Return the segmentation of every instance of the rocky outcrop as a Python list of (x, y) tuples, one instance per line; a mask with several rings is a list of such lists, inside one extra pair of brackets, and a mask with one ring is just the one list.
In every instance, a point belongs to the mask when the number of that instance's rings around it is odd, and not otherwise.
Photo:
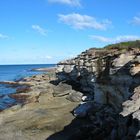
[[(14, 85), (23, 85), (23, 87), (17, 91), (19, 93), (12, 94), (11, 97), (18, 101), (17, 105), (5, 110), (0, 113), (0, 139), (5, 140), (13, 139), (28, 140), (93, 140), (138, 140), (140, 136), (140, 59), (140, 49), (136, 48), (123, 49), (108, 49), (107, 48), (101, 49), (90, 49), (82, 53), (75, 58), (68, 60), (59, 63), (56, 69), (56, 73), (49, 71), (49, 73), (25, 78), (16, 82), (10, 82)], [(25, 84), (29, 89), (24, 88)]]
[(72, 90), (72, 86), (66, 84), (60, 83), (59, 85), (54, 88), (54, 92), (53, 93), (54, 97), (60, 97), (66, 95), (68, 95)]
[[(50, 74), (51, 73), (47, 74), (38, 75), (23, 79), (22, 81), (19, 81), (19, 83), (23, 83), (27, 85), (30, 85), (30, 91), (26, 92), (22, 92), (9, 95), (17, 101), (17, 104), (7, 109), (0, 112), (0, 140), (44, 140), (50, 136), (51, 135), (62, 130), (63, 130), (66, 125), (70, 124), (74, 117), (71, 112), (79, 103), (79, 102), (72, 102), (66, 99), (66, 96), (62, 96), (63, 91), (64, 93), (74, 91), (70, 85), (67, 85), (62, 83), (58, 85), (54, 85), (50, 83)], [(70, 136), (72, 132), (71, 130), (67, 134), (63, 134), (58, 137), (63, 140), (68, 139), (68, 136)], [(57, 97), (53, 97), (56, 93), (61, 96)], [(54, 78), (51, 74), (51, 80), (55, 80), (55, 76)], [(16, 86), (18, 83), (17, 81)], [(75, 97), (74, 100), (75, 101)]]
[(136, 135), (139, 135), (138, 131), (140, 128), (139, 122), (140, 116), (140, 100), (139, 95), (140, 87), (140, 49), (132, 48), (128, 50), (109, 49), (90, 49), (82, 53), (74, 59), (64, 61), (59, 63), (56, 72), (59, 81), (64, 81), (71, 84), (74, 88), (78, 88), (83, 94), (83, 101), (74, 111), (74, 115), (78, 117), (87, 117), (93, 123), (88, 123), (91, 125), (86, 126), (71, 138), (72, 139), (78, 135), (77, 139), (83, 139), (79, 137), (85, 137), (86, 140), (94, 139), (109, 140), (113, 140), (120, 139), (118, 140), (132, 139), (136, 139)]
[(58, 64), (57, 75), (59, 80), (61, 81), (65, 81), (73, 83), (79, 85), (81, 90), (86, 93), (91, 93), (94, 97), (94, 101), (99, 103), (106, 104), (110, 104), (114, 106), (114, 107), (121, 108), (121, 103), (122, 103), (129, 98), (128, 97), (132, 95), (133, 94), (132, 92), (134, 88), (140, 84), (139, 74), (140, 72), (140, 56), (139, 54), (140, 52), (136, 52), (133, 50), (122, 53), (120, 51), (110, 50), (112, 51), (102, 50), (91, 49), (87, 51), (82, 53), (77, 57), (73, 59), (65, 61), (66, 62), (61, 62)]

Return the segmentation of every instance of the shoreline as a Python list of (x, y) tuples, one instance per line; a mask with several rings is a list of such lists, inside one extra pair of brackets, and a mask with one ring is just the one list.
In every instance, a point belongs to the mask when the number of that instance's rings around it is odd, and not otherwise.
[[(16, 94), (12, 94), (13, 98), (17, 99), (21, 103), (5, 110), (0, 113), (0, 132), (4, 138), (3, 140), (13, 139), (28, 140), (79, 140), (90, 140), (93, 138), (97, 140), (112, 139), (110, 140), (119, 139), (134, 139), (139, 133), (140, 127), (138, 127), (140, 110), (139, 111), (140, 101), (139, 91), (140, 91), (139, 67), (140, 59), (139, 54), (132, 51), (123, 53), (117, 52), (118, 55), (110, 53), (110, 51), (100, 52), (93, 50), (86, 51), (75, 58), (58, 64), (57, 70), (51, 73), (51, 71), (47, 73), (26, 78), (22, 81), (31, 85), (30, 90), (26, 92), (24, 91)], [(6, 134), (8, 128), (11, 137)], [(125, 130), (125, 134), (121, 132)], [(134, 130), (132, 134), (132, 130)]]
[[(71, 86), (67, 86), (66, 84), (57, 85), (53, 85), (53, 84), (49, 82), (52, 81), (57, 80), (55, 76), (55, 74), (50, 72), (50, 73), (36, 75), (34, 76), (24, 78), (23, 80), (12, 84), (18, 84), (16, 83), (30, 85), (30, 90), (26, 92), (27, 91), (23, 91), (18, 93), (14, 93), (10, 95), (13, 99), (15, 99), (19, 102), (18, 104), (4, 110), (0, 112), (0, 132), (1, 134), (0, 139), (6, 140), (10, 139), (31, 140), (44, 140), (48, 138), (52, 135), (64, 129), (65, 126), (69, 125), (74, 118), (75, 118), (71, 112), (77, 107), (80, 102), (72, 102), (69, 100), (67, 100), (65, 95), (60, 97), (56, 97), (54, 96), (54, 92), (58, 94), (61, 94), (62, 89), (65, 93), (65, 90), (70, 92), (72, 90)], [(72, 128), (70, 128), (68, 136), (64, 133), (65, 134), (60, 135), (60, 139), (65, 140), (65, 138), (72, 134)], [(7, 129), (9, 130), (7, 135)]]
[[(33, 81), (32, 83), (33, 78), (35, 78), (37, 76), (49, 75), (49, 79), (52, 72), (54, 73), (55, 71), (55, 67), (51, 67), (47, 68), (40, 68), (43, 70), (39, 72), (43, 72), (44, 70), (44, 73), (41, 73), (34, 75), (21, 78), (18, 80), (10, 81), (12, 80), (8, 81), (0, 81), (0, 84), (5, 86), (7, 88), (11, 88), (15, 90), (15, 91), (5, 95), (2, 95), (1, 98), (5, 97), (3, 96), (8, 96), (9, 98), (10, 100), (10, 98), (15, 100), (14, 104), (13, 102), (10, 103), (9, 101), (8, 105), (9, 103), (8, 107), (4, 107), (6, 106), (6, 102), (4, 106), (3, 105), (3, 110), (1, 107), (1, 111), (3, 111), (13, 106), (18, 104), (23, 103), (23, 101), (26, 97), (27, 96), (23, 96), (19, 94), (22, 93), (26, 93), (30, 91), (31, 90), (31, 86), (33, 86)], [(18, 96), (13, 96), (16, 95)], [(18, 93), (19, 95), (17, 95)], [(21, 96), (23, 97), (20, 97)]]

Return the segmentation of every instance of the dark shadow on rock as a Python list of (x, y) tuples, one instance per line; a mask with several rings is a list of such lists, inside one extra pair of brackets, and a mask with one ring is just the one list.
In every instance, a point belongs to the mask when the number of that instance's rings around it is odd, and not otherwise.
[[(86, 68), (79, 68), (81, 69), (76, 68), (76, 65), (70, 73), (63, 72), (65, 71), (57, 73), (56, 76), (58, 79), (51, 81), (50, 82), (51, 84), (58, 85), (60, 83), (65, 83), (72, 86), (72, 89), (77, 91), (85, 93), (85, 94), (89, 92), (87, 91), (83, 91), (83, 85), (81, 85), (81, 80), (85, 78), (86, 77), (88, 77), (91, 73), (92, 75), (92, 71), (90, 74)], [(85, 86), (88, 86), (88, 83), (84, 83)], [(83, 74), (81, 75), (77, 74), (80, 73), (79, 72)], [(90, 89), (90, 86), (89, 87)]]
[[(137, 139), (136, 136), (140, 128), (140, 124), (138, 120), (134, 119), (133, 118), (132, 114), (129, 115), (125, 117), (122, 117), (122, 116), (118, 114), (121, 112), (116, 112), (115, 114), (113, 109), (112, 111), (111, 108), (106, 105), (105, 104), (106, 107), (104, 109), (100, 110), (96, 113), (91, 111), (92, 112), (87, 113), (87, 117), (82, 119), (76, 118), (67, 126), (65, 126), (63, 130), (52, 135), (48, 138), (45, 140), (133, 140)], [(82, 91), (80, 80), (89, 75), (90, 73), (84, 68), (79, 71), (85, 73), (79, 76), (78, 74), (79, 70), (75, 66), (73, 70), (69, 74), (64, 72), (58, 73), (57, 76), (63, 77), (64, 75), (65, 79), (56, 82), (64, 82), (69, 84), (72, 85), (73, 89), (77, 90)], [(140, 75), (131, 75), (130, 72), (131, 67), (130, 66), (134, 63), (130, 61), (115, 72), (110, 76), (126, 75), (131, 77), (132, 79), (132, 84), (131, 81), (121, 81), (123, 82), (119, 84), (125, 84), (121, 86), (128, 86), (131, 93), (133, 93), (133, 92), (135, 88), (136, 87), (140, 85)], [(110, 69), (106, 68), (97, 79), (99, 83), (98, 84), (102, 83), (106, 84), (110, 82), (111, 81), (109, 73)], [(111, 109), (111, 113), (105, 111), (109, 109), (110, 111)], [(111, 65), (112, 64), (107, 63), (107, 67)], [(131, 100), (130, 96), (129, 99), (124, 99), (125, 101), (130, 99)], [(128, 83), (130, 82), (130, 86)], [(73, 75), (73, 77), (70, 76)], [(87, 84), (86, 82), (85, 85)]]
[(72, 121), (68, 126), (65, 126), (63, 130), (52, 135), (45, 140), (71, 140), (71, 139), (74, 135), (74, 139), (73, 140), (83, 140), (81, 139), (75, 139), (76, 137), (75, 136), (77, 135), (79, 137), (79, 135), (76, 134), (78, 134), (79, 134), (79, 133), (80, 129), (83, 125), (88, 124), (86, 119), (82, 119), (76, 118), (73, 120)]
[(65, 126), (63, 130), (52, 135), (45, 140), (135, 140), (136, 138), (136, 134), (138, 133), (139, 129), (139, 124), (138, 120), (132, 118), (132, 116), (130, 115), (126, 117), (123, 117), (118, 114), (113, 115), (105, 114), (107, 113), (100, 111), (102, 112), (98, 112), (98, 115), (95, 115), (94, 121), (91, 121), (87, 115), (87, 117), (82, 119), (76, 118), (67, 126)]

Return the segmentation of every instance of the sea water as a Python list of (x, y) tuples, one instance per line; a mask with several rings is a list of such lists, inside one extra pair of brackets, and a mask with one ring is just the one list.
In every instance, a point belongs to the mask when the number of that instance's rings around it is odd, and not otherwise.
[[(0, 65), (0, 81), (14, 81), (19, 80), (25, 77), (29, 77), (30, 76), (40, 74), (45, 72), (33, 71), (32, 70), (32, 69), (41, 68), (46, 68), (53, 67), (56, 65), (54, 64), (34, 64), (32, 65)], [(0, 109), (4, 109), (8, 107), (10, 105), (8, 104), (13, 104), (15, 101), (16, 103), (16, 101), (8, 96), (8, 95), (16, 92), (16, 89), (11, 87), (4, 84), (0, 84)]]

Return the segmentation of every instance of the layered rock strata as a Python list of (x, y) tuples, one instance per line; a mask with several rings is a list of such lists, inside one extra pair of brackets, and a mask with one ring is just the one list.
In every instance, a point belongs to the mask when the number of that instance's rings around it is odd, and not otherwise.
[[(74, 111), (74, 115), (80, 117), (87, 117), (93, 124), (81, 131), (77, 134), (79, 137), (78, 139), (83, 139), (79, 136), (85, 136), (85, 140), (96, 139), (110, 140), (121, 139), (136, 139), (139, 135), (138, 131), (140, 128), (139, 122), (140, 118), (140, 110), (139, 112), (140, 104), (140, 99), (139, 95), (140, 91), (140, 49), (133, 48), (126, 51), (122, 51), (115, 49), (108, 50), (106, 49), (90, 49), (86, 51), (81, 53), (80, 55), (73, 59), (67, 60), (59, 63), (56, 73), (59, 81), (64, 81), (73, 85), (73, 87), (77, 86), (79, 90), (83, 92), (83, 103), (78, 107)], [(88, 134), (86, 135), (87, 130)]]
[(38, 75), (15, 82), (9, 82), (13, 85), (28, 85), (29, 89), (19, 89), (17, 93), (11, 95), (11, 97), (17, 100), (18, 104), (10, 108), (5, 110), (0, 113), (0, 140), (10, 140), (8, 139), (17, 140), (66, 140), (138, 140), (140, 136), (140, 59), (140, 49), (133, 48), (126, 51), (127, 50), (109, 49), (111, 50), (103, 49), (90, 49), (82, 53), (74, 59), (67, 60), (59, 63), (56, 69), (56, 78), (54, 73), (50, 72), (47, 74)]
[[(31, 89), (27, 91), (26, 92), (21, 90), (22, 92), (9, 95), (17, 101), (17, 105), (15, 105), (7, 109), (0, 112), (0, 140), (44, 140), (46, 139), (53, 134), (60, 131), (64, 129), (65, 126), (70, 124), (74, 117), (71, 112), (79, 103), (80, 102), (70, 102), (72, 101), (66, 99), (66, 96), (60, 96), (54, 97), (55, 94), (59, 95), (66, 92), (68, 93), (75, 92), (70, 85), (67, 85), (62, 83), (58, 85), (51, 84), (50, 81), (55, 80), (54, 73), (50, 73), (46, 74), (38, 75), (23, 79), (22, 81), (16, 82), (9, 82), (13, 84), (19, 85), (18, 84), (21, 86), (21, 83), (28, 85)], [(71, 128), (71, 130), (66, 132), (66, 134), (64, 133), (60, 135), (56, 139), (60, 139), (64, 140), (69, 138), (68, 137), (73, 134), (70, 134), (73, 132)]]

